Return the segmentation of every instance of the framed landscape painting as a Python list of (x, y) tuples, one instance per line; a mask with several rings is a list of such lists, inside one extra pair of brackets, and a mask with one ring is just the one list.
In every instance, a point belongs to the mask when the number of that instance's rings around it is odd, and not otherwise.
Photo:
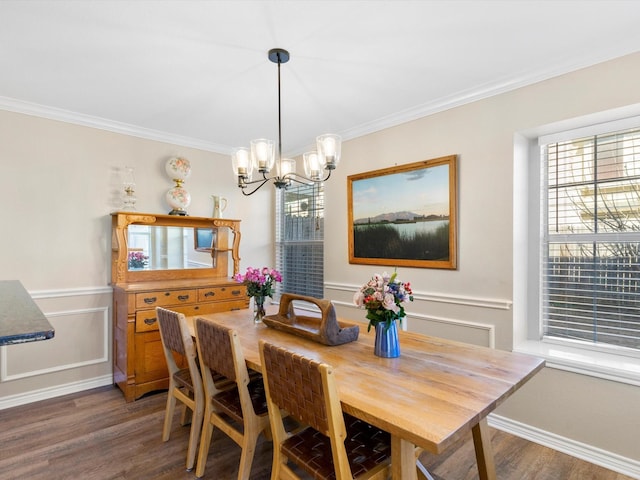
[(348, 176), (349, 263), (451, 269), (457, 269), (456, 206), (457, 192), (456, 155), (444, 157)]

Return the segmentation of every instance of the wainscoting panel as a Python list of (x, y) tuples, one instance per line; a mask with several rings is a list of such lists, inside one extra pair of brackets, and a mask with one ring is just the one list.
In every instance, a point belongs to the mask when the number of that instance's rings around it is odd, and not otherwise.
[(44, 313), (55, 330), (55, 336), (51, 340), (14, 345), (4, 348), (1, 353), (0, 367), (0, 382), (8, 381), (101, 363), (108, 361), (110, 348), (109, 341), (109, 308), (105, 307)]
[(495, 348), (495, 328), (493, 325), (450, 318), (437, 317), (419, 314), (413, 314), (407, 318), (406, 330), (426, 335), (449, 339), (486, 347)]
[(55, 329), (55, 336), (50, 340), (0, 347), (0, 409), (6, 408), (112, 383), (112, 323), (111, 319), (112, 289), (108, 286), (28, 292)]
[[(486, 347), (495, 348), (495, 329), (494, 325), (444, 317), (438, 317), (414, 313), (410, 313), (401, 326), (403, 330), (472, 344)], [(336, 308), (336, 312), (339, 317), (347, 319), (359, 319), (359, 321), (366, 322), (364, 311), (349, 303), (338, 301), (331, 301)]]

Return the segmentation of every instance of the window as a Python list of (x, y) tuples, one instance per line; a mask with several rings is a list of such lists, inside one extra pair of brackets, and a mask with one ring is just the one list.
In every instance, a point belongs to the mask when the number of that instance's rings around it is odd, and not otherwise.
[(280, 295), (284, 292), (323, 298), (323, 254), (324, 222), (324, 195), (323, 184), (315, 184), (290, 187), (285, 190), (278, 190), (276, 212), (276, 268), (283, 274), (283, 282), (277, 285), (275, 299), (279, 299)]
[(541, 292), (542, 334), (545, 339), (568, 341), (631, 352), (640, 352), (640, 128), (637, 128), (546, 143), (542, 139), (542, 243), (541, 260), (542, 287)]

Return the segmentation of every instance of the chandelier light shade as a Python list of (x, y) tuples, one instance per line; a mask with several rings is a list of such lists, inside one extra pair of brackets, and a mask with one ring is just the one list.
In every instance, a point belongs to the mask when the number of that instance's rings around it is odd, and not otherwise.
[[(295, 182), (304, 184), (324, 182), (329, 179), (331, 173), (339, 164), (341, 152), (341, 137), (334, 134), (327, 134), (316, 137), (316, 151), (308, 152), (303, 155), (305, 176), (298, 174), (296, 170), (296, 161), (288, 158), (282, 158), (281, 97), (281, 83), (280, 70), (281, 64), (288, 62), (290, 55), (286, 50), (275, 48), (269, 51), (267, 58), (278, 66), (278, 140), (277, 149), (274, 141), (267, 139), (258, 139), (250, 141), (250, 148), (242, 147), (235, 150), (232, 155), (232, 168), (238, 180), (238, 186), (246, 197), (251, 195), (272, 179), (276, 188), (285, 189)], [(252, 180), (254, 169), (258, 172), (261, 178)], [(275, 175), (268, 176), (275, 168)]]
[(305, 171), (305, 175), (314, 181), (321, 178), (322, 174), (323, 166), (321, 163), (319, 155), (317, 151), (310, 151), (312, 152), (307, 152), (303, 155)]
[(232, 167), (237, 176), (241, 176), (251, 181), (253, 170), (253, 164), (250, 153), (249, 149), (245, 148), (237, 148), (233, 154), (232, 159)]
[(251, 158), (253, 159), (254, 167), (261, 173), (269, 173), (273, 167), (275, 160), (275, 144), (273, 141), (266, 139), (251, 140)]
[(332, 170), (336, 168), (340, 160), (341, 146), (341, 139), (338, 135), (332, 134), (326, 134), (318, 137), (317, 140), (317, 146), (319, 158), (321, 163), (325, 169)]

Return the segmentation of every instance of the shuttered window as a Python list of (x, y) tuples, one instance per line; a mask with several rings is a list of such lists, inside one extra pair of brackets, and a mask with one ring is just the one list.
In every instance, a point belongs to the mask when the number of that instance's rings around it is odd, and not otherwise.
[(283, 292), (294, 293), (323, 299), (323, 271), (324, 261), (323, 257), (324, 239), (324, 190), (322, 184), (301, 185), (277, 191), (276, 222), (276, 267), (283, 274), (283, 282), (277, 285), (276, 298), (278, 299)]
[(640, 351), (640, 128), (592, 135), (542, 145), (543, 175), (542, 179), (544, 208), (542, 254), (542, 333), (545, 338), (567, 340)]

